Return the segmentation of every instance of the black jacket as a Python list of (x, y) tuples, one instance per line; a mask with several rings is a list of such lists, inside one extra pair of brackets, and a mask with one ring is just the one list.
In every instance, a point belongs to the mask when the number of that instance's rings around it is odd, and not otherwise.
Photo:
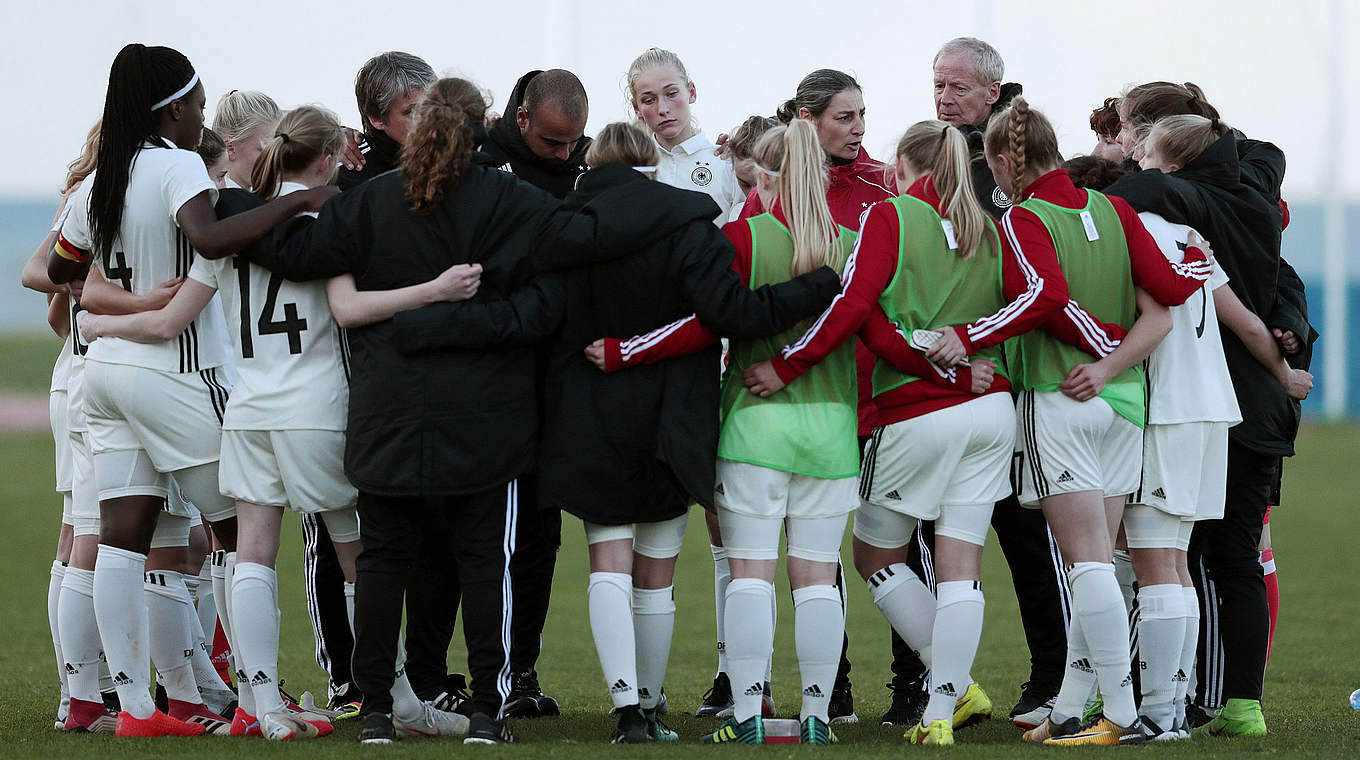
[(522, 103), (525, 90), (530, 80), (542, 72), (536, 69), (527, 73), (518, 80), (507, 103), (504, 115), (488, 132), (478, 160), (488, 165), (511, 173), (559, 198), (564, 198), (573, 188), (577, 177), (586, 171), (585, 155), (592, 141), (589, 137), (582, 137), (566, 161), (540, 158), (532, 152), (524, 140), (516, 120), (516, 112)]
[(983, 209), (997, 221), (1012, 206), (1012, 201), (997, 185), (985, 158), (983, 137), (991, 117), (1008, 107), (1012, 99), (1024, 91), (1019, 83), (1004, 83), (1001, 87), (1000, 95), (987, 119), (979, 124), (958, 127), (968, 141), (970, 153), (972, 179), (976, 195)]
[[(517, 289), (501, 275), (488, 272), (475, 300), (442, 306), (476, 315), (493, 312), (489, 320), (500, 330), (481, 349), (407, 355), (399, 350), (403, 321), (396, 319), (350, 330), (351, 388), (345, 468), (352, 482), (361, 490), (382, 495), (409, 496), (473, 493), (510, 481), (532, 467), (538, 418), (532, 353), (524, 345), (550, 335), (561, 313), (565, 293), (559, 280), (545, 276)], [(618, 227), (599, 223), (589, 205), (576, 214), (565, 212), (553, 197), (502, 172), (473, 165), (464, 168), (460, 180), (430, 216), (413, 213), (403, 199), (403, 173), (386, 173), (328, 201), (315, 222), (304, 216), (281, 225), (272, 236), (240, 254), (293, 281), (352, 273), (360, 290), (392, 289), (428, 281), (452, 264), (525, 257), (550, 240), (554, 258), (586, 264), (650, 241), (618, 238)], [(638, 225), (653, 225), (664, 215), (640, 208)]]
[[(1227, 133), (1179, 171), (1167, 175), (1154, 169), (1124, 176), (1104, 192), (1126, 199), (1136, 210), (1155, 212), (1169, 221), (1193, 226), (1212, 245), (1216, 261), (1229, 276), (1231, 289), (1250, 310), (1268, 323), (1277, 305), (1277, 284), (1281, 269), (1280, 250), (1282, 214), (1279, 205), (1279, 189), (1284, 173), (1284, 155), (1276, 146)], [(1300, 416), (1299, 403), (1289, 398), (1277, 380), (1251, 356), (1243, 343), (1230, 330), (1223, 330), (1222, 340), (1243, 420), (1229, 432), (1233, 442), (1264, 455), (1291, 456)], [(1308, 331), (1302, 331), (1299, 339), (1306, 339)]]
[(399, 155), (401, 146), (380, 130), (375, 129), (370, 133), (365, 133), (364, 142), (368, 149), (364, 152), (365, 164), (362, 169), (355, 171), (342, 167), (337, 178), (337, 183), (341, 190), (347, 190), (395, 168), (399, 165)]

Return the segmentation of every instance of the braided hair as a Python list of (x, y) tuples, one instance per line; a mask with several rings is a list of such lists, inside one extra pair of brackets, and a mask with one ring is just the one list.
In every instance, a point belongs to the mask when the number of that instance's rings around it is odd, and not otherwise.
[(990, 120), (984, 138), (985, 151), (992, 156), (1009, 153), (1013, 170), (1011, 186), (1002, 189), (1017, 203), (1023, 190), (1034, 179), (1029, 176), (1031, 169), (1055, 165), (1060, 159), (1056, 135), (1051, 123), (1041, 112), (1031, 109), (1023, 96), (1017, 96), (1003, 112)]
[(91, 190), (88, 215), (95, 254), (109, 255), (121, 225), (127, 185), (135, 159), (143, 143), (148, 140), (165, 143), (158, 133), (161, 112), (172, 104), (165, 103), (156, 109), (151, 108), (194, 81), (196, 73), (186, 56), (171, 48), (133, 43), (122, 47), (111, 66), (102, 119), (96, 163), (98, 167)]

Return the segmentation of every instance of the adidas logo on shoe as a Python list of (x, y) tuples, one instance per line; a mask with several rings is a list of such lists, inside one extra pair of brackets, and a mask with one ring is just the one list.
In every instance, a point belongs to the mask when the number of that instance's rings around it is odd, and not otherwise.
[(817, 684), (813, 684), (803, 690), (803, 695), (815, 698), (819, 698), (825, 696)]
[(1057, 484), (1066, 483), (1074, 481), (1075, 479), (1068, 470), (1064, 470), (1059, 476), (1056, 481)]
[(1178, 669), (1176, 673), (1173, 675), (1172, 680), (1175, 683), (1186, 682), (1188, 679), (1186, 674), (1183, 669)]
[(625, 692), (631, 688), (624, 679), (618, 679), (610, 688), (610, 694)]
[(259, 670), (250, 680), (251, 687), (262, 686), (271, 682), (271, 680), (266, 674)]
[(1152, 491), (1152, 496), (1158, 498), (1165, 499), (1166, 495), (1164, 489), (1159, 487)]
[(112, 678), (116, 686), (127, 686), (133, 683), (132, 679), (124, 672), (120, 671)]
[(935, 693), (951, 697), (958, 697), (955, 687), (952, 683), (946, 683), (938, 686), (934, 689)]
[(744, 691), (744, 696), (764, 696), (764, 688), (762, 683), (755, 683)]
[(903, 499), (897, 490), (893, 490), (886, 493), (884, 499), (890, 499), (900, 501)]
[(1094, 673), (1095, 671), (1089, 660), (1085, 658), (1081, 658), (1070, 663), (1069, 667), (1084, 673)]

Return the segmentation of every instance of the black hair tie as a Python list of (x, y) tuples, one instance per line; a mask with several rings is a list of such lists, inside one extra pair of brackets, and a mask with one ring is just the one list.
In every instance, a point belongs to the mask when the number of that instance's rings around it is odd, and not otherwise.
[(281, 132), (276, 136), (280, 137), (285, 144), (290, 141), (290, 136), (285, 132)]

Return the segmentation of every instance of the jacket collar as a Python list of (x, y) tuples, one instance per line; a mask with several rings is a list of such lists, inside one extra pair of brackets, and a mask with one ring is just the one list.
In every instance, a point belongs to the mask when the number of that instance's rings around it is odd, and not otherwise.
[(368, 144), (369, 148), (367, 159), (384, 165), (389, 168), (397, 167), (401, 145), (382, 131), (375, 128), (370, 132), (365, 133), (365, 140)]
[(848, 182), (859, 177), (865, 177), (876, 185), (883, 185), (883, 172), (885, 165), (871, 158), (865, 149), (861, 147), (855, 159), (846, 164), (840, 165), (829, 165), (828, 170), (830, 185), (834, 186)]
[(1219, 186), (1235, 185), (1241, 181), (1240, 165), (1237, 150), (1237, 138), (1232, 133), (1228, 133), (1213, 143), (1201, 154), (1172, 175), (1188, 180)]

